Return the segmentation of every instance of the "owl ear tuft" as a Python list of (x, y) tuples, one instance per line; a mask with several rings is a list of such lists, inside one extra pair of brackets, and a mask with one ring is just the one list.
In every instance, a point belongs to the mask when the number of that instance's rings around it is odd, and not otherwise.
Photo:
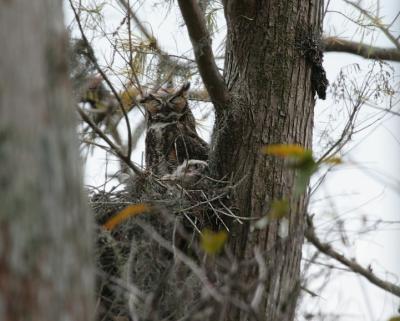
[(182, 90), (185, 91), (189, 90), (191, 84), (189, 83), (191, 82), (187, 82), (182, 86)]
[(190, 88), (190, 82), (187, 82), (183, 84), (179, 90), (178, 90), (176, 95), (181, 95), (185, 97), (187, 97), (189, 88)]
[(144, 95), (146, 96), (139, 96), (138, 98), (138, 102), (140, 103), (144, 103), (149, 99), (148, 95)]
[(152, 99), (156, 99), (155, 98), (152, 94), (147, 94), (144, 96), (140, 96), (138, 99), (139, 103), (145, 103)]

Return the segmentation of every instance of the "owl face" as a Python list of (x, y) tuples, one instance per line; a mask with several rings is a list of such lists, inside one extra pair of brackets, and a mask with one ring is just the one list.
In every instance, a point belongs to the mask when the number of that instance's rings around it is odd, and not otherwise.
[(188, 112), (187, 92), (188, 92), (191, 83), (187, 83), (177, 90), (170, 90), (162, 89), (155, 93), (150, 94), (141, 99), (141, 103), (145, 106), (149, 117), (149, 121), (153, 123), (157, 122), (166, 123), (178, 121)]

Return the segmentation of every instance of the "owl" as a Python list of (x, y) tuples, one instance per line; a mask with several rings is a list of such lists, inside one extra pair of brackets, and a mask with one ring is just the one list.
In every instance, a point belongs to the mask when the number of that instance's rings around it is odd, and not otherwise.
[(208, 157), (208, 145), (197, 133), (194, 117), (188, 105), (187, 94), (191, 83), (186, 83), (177, 90), (171, 89), (162, 89), (154, 93), (150, 93), (140, 100), (145, 107), (147, 116), (147, 131), (145, 145), (145, 160), (147, 169), (157, 176), (161, 177), (175, 172), (178, 167), (186, 161), (193, 160), (207, 161)]
[(162, 176), (162, 180), (166, 182), (173, 183), (177, 183), (184, 187), (191, 187), (198, 183), (201, 179), (203, 177), (208, 173), (208, 163), (202, 160), (198, 160), (190, 159), (191, 160), (186, 160), (180, 165), (176, 169), (172, 174), (167, 174)]

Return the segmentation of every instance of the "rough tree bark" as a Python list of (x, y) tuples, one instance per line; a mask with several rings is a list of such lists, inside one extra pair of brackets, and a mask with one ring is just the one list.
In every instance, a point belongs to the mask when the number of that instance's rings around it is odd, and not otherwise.
[[(246, 260), (254, 257), (253, 247), (258, 246), (266, 255), (268, 271), (266, 282), (266, 291), (261, 304), (258, 308), (266, 320), (293, 320), (299, 290), (300, 262), (304, 231), (304, 219), (307, 203), (307, 197), (293, 198), (294, 173), (288, 170), (281, 161), (262, 154), (260, 150), (262, 146), (270, 144), (299, 144), (310, 149), (312, 141), (313, 120), (315, 100), (311, 82), (312, 66), (307, 62), (298, 45), (298, 38), (308, 34), (320, 34), (321, 0), (292, 1), (272, 0), (268, 1), (254, 0), (249, 1), (233, 0), (224, 0), (224, 7), (227, 24), (227, 35), (225, 73), (225, 79), (231, 99), (228, 107), (217, 110), (217, 120), (211, 154), (212, 165), (220, 177), (230, 176), (234, 183), (244, 179), (236, 193), (236, 205), (239, 211), (237, 215), (258, 218), (267, 214), (273, 200), (286, 199), (290, 201), (289, 226), (288, 238), (282, 239), (278, 234), (280, 221), (271, 221), (266, 230), (250, 231), (250, 224), (231, 224), (230, 245), (237, 258)], [(248, 284), (257, 279), (257, 271), (242, 269), (241, 280), (243, 284)], [(244, 314), (235, 308), (230, 307), (226, 320), (245, 320)]]
[(67, 35), (64, 28), (61, 1), (45, 0), (26, 1), (22, 0), (0, 1), (0, 41), (2, 48), (0, 59), (0, 207), (0, 320), (52, 320), (90, 320), (94, 310), (92, 295), (94, 288), (89, 217), (82, 191), (82, 181), (78, 148), (68, 76), (66, 51)]

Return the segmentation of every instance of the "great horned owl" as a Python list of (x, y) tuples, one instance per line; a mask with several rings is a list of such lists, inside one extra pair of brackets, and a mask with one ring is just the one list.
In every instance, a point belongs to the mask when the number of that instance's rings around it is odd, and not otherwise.
[(204, 161), (208, 160), (208, 146), (206, 142), (199, 137), (196, 131), (195, 120), (193, 115), (188, 105), (187, 93), (191, 83), (187, 83), (176, 90), (162, 89), (156, 92), (147, 95), (141, 101), (145, 107), (147, 115), (147, 132), (145, 146), (145, 154), (146, 168), (156, 175), (160, 177), (164, 175), (171, 174), (184, 162), (192, 159)]

